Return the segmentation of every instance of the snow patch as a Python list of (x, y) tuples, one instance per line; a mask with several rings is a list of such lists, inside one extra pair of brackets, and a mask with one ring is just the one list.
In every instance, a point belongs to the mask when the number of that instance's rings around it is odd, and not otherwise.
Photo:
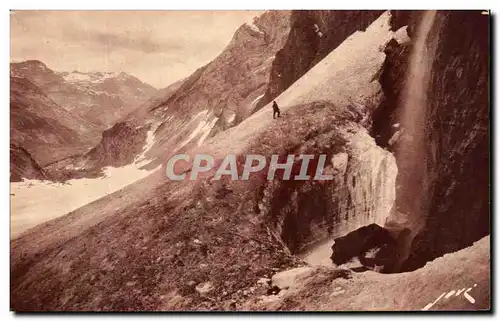
[(89, 73), (85, 73), (74, 71), (75, 72), (65, 74), (63, 77), (65, 80), (71, 83), (89, 84), (97, 84), (102, 83), (105, 79), (116, 78), (123, 79), (123, 77), (119, 74), (115, 72), (105, 72)]
[(255, 20), (257, 19), (257, 15), (256, 17), (254, 17), (250, 20), (245, 22), (245, 25), (251, 29), (253, 31), (260, 34), (264, 34), (264, 33), (259, 27), (255, 25)]
[(187, 125), (188, 127), (195, 121), (200, 118), (202, 118), (198, 123), (197, 127), (193, 130), (187, 138), (179, 144), (175, 151), (179, 150), (185, 146), (191, 141), (197, 137), (200, 136), (197, 142), (197, 146), (200, 146), (205, 140), (207, 138), (218, 119), (219, 118), (215, 117), (211, 120), (209, 120), (212, 115), (208, 110), (204, 110), (195, 115)]
[(228, 123), (232, 123), (235, 119), (236, 118), (236, 114), (235, 113), (231, 113), (226, 119), (227, 124)]
[[(62, 183), (48, 181), (30, 180), (25, 179), (21, 182), (11, 183), (11, 227), (11, 237), (15, 237), (26, 230), (44, 222), (67, 214), (85, 205), (123, 188), (147, 176), (160, 168), (161, 166), (149, 171), (140, 168), (151, 163), (146, 157), (147, 152), (151, 149), (155, 142), (155, 131), (161, 123), (151, 124), (151, 129), (148, 131), (143, 150), (135, 159), (133, 163), (122, 167), (104, 167), (104, 177), (94, 178), (72, 179)], [(67, 165), (80, 170), (83, 166)]]
[(144, 147), (143, 146), (143, 151), (139, 155), (135, 157), (134, 162), (134, 164), (138, 167), (140, 167), (148, 165), (151, 162), (146, 159), (146, 155), (151, 149), (155, 143), (155, 133), (157, 129), (162, 123), (163, 122), (152, 123), (151, 125), (151, 129), (147, 132), (147, 135)]
[(314, 24), (315, 33), (320, 37), (324, 36), (323, 35), (323, 34), (320, 30), (319, 26), (316, 24)]
[(201, 146), (205, 140), (209, 135), (216, 122), (218, 121), (218, 118), (216, 117), (209, 122), (205, 122), (205, 123), (201, 129), (202, 134), (200, 138), (197, 143), (197, 146)]
[(252, 73), (255, 74), (259, 73), (259, 72), (268, 68), (270, 67), (266, 65), (263, 66), (259, 67), (253, 70)]
[(73, 72), (69, 74), (64, 76), (64, 79), (69, 82), (87, 82), (91, 80), (91, 77), (87, 74)]
[(332, 246), (334, 242), (334, 238), (329, 238), (324, 240), (323, 240), (311, 245), (310, 247), (301, 253), (299, 253), (299, 257), (312, 266), (332, 266), (333, 264), (330, 258), (332, 254)]
[(137, 164), (131, 164), (126, 166), (117, 168), (107, 167), (104, 170), (105, 176), (100, 178), (91, 178), (75, 179), (69, 180), (63, 183), (58, 183), (49, 181), (31, 180), (24, 180), (21, 182), (11, 183), (11, 233), (11, 238), (15, 238), (21, 233), (30, 228), (47, 221), (67, 214), (81, 207), (127, 186), (147, 176), (160, 168), (160, 166), (150, 171), (138, 169)]
[(253, 106), (265, 95), (263, 94), (259, 96), (254, 99), (251, 103), (252, 107)]

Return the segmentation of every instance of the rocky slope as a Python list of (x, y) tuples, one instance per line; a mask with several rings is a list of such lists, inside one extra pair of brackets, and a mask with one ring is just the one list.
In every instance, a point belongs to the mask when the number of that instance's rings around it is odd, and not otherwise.
[(32, 60), (10, 64), (11, 76), (26, 78), (35, 84), (49, 97), (65, 109), (103, 129), (112, 125), (119, 119), (132, 111), (156, 93), (156, 89), (134, 77), (125, 73), (94, 72), (84, 73), (76, 71), (70, 72), (56, 72), (47, 67), (43, 62)]
[(284, 11), (269, 11), (240, 26), (235, 33), (232, 39), (225, 49), (209, 64), (201, 68), (185, 81), (172, 97), (160, 103), (155, 107), (161, 110), (171, 109), (193, 115), (193, 111), (198, 112), (206, 110), (217, 118), (216, 129), (221, 130), (239, 123), (254, 111), (256, 104), (262, 96), (267, 88), (270, 69), (276, 53), (282, 47), (290, 29), (290, 12)]
[[(146, 168), (154, 168), (163, 163), (171, 155), (200, 145), (209, 137), (239, 123), (254, 111), (257, 103), (267, 89), (272, 62), (276, 53), (283, 45), (290, 29), (290, 11), (269, 11), (242, 25), (235, 33), (227, 47), (210, 63), (200, 68), (190, 76), (165, 88), (138, 108), (124, 117), (104, 134), (98, 146), (91, 152), (78, 158), (77, 162), (88, 169), (90, 173), (98, 172), (105, 166), (122, 166), (136, 157), (143, 148), (147, 136), (152, 135), (154, 143), (146, 156), (150, 163)], [(58, 167), (58, 171), (62, 171), (65, 163)], [(75, 173), (65, 173), (70, 177), (74, 177)]]
[(341, 270), (325, 267), (303, 267), (275, 274), (270, 281), (271, 286), (278, 286), (282, 289), (277, 295), (254, 297), (243, 306), (244, 310), (287, 311), (421, 311), (488, 311), (491, 307), (490, 250), (490, 237), (486, 236), (472, 246), (455, 253), (446, 255), (430, 262), (421, 269), (412, 272), (399, 274), (381, 274), (374, 272), (354, 273), (349, 270)]
[(49, 98), (34, 84), (25, 78), (11, 77), (10, 84), (10, 130), (11, 142), (27, 150), (38, 164), (42, 167), (49, 163), (74, 154), (80, 153), (91, 147), (96, 141), (97, 127), (74, 115), (58, 105)]
[(210, 63), (196, 71), (193, 75), (186, 79), (174, 94), (153, 106), (152, 112), (155, 116), (155, 120), (160, 122), (154, 136), (159, 138), (151, 152), (150, 156), (162, 162), (170, 155), (164, 151), (178, 151), (201, 145), (206, 138), (239, 123), (251, 114), (256, 108), (256, 104), (262, 97), (267, 89), (272, 62), (276, 53), (283, 45), (290, 29), (290, 12), (284, 11), (269, 11), (257, 17), (250, 22), (243, 24), (235, 33), (231, 41), (221, 54)]
[(43, 180), (47, 178), (47, 176), (43, 169), (38, 164), (32, 157), (27, 150), (19, 146), (14, 143), (10, 143), (10, 162), (11, 166), (10, 173), (10, 182), (17, 182), (22, 180), (22, 178)]

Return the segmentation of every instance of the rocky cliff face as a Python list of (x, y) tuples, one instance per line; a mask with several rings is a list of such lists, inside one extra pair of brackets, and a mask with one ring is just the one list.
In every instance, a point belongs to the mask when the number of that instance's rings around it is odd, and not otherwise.
[[(146, 139), (146, 132), (140, 127), (133, 126), (133, 124), (125, 122), (119, 122), (109, 129), (103, 132), (101, 142), (84, 156), (87, 159), (86, 166), (91, 167), (103, 167), (112, 165), (117, 167), (124, 166), (133, 162), (135, 155), (139, 155), (143, 148), (144, 143)], [(123, 144), (124, 141), (128, 142), (127, 144)]]
[[(488, 17), (478, 12), (438, 12), (435, 23), (429, 33), (430, 37), (426, 40), (428, 51), (431, 43), (435, 43), (434, 63), (430, 68), (430, 82), (426, 93), (429, 104), (425, 112), (425, 139), (430, 148), (420, 153), (427, 170), (425, 180), (429, 186), (422, 198), (417, 198), (414, 193), (404, 196), (405, 191), (411, 191), (415, 185), (405, 178), (416, 170), (405, 165), (405, 158), (416, 158), (400, 155), (397, 166), (403, 168), (398, 180), (399, 198), (396, 203), (397, 209), (401, 211), (405, 199), (417, 199), (419, 216), (429, 217), (425, 224), (420, 218), (402, 218), (407, 221), (420, 221), (417, 230), (424, 224), (423, 230), (413, 243), (410, 258), (404, 269), (415, 268), (438, 256), (464, 247), (488, 233), (489, 222), (488, 199), (488, 110), (487, 92), (488, 84)], [(399, 146), (408, 145), (408, 135), (403, 135), (405, 128), (401, 123), (406, 90), (411, 91), (415, 88), (405, 89), (411, 71), (409, 66), (418, 31), (424, 12), (420, 11), (393, 11), (391, 25), (394, 31), (404, 26), (410, 38), (392, 39), (385, 49), (386, 59), (380, 73), (380, 80), (384, 93), (381, 105), (373, 112), (373, 123), (370, 130), (378, 145), (386, 148), (398, 155)], [(292, 73), (287, 77), (277, 77), (286, 74), (286, 68), (292, 69), (300, 74), (309, 69), (321, 47), (321, 36), (315, 26), (314, 32), (306, 28), (316, 20), (305, 13), (298, 29), (293, 28), (283, 50), (278, 53), (273, 68), (268, 94), (274, 89), (277, 94), (296, 80), (297, 76)], [(467, 189), (465, 185), (477, 187), (469, 198), (464, 197)], [(472, 48), (472, 63), (465, 63), (468, 47)], [(458, 113), (453, 106), (466, 104), (466, 112)], [(476, 166), (482, 168), (476, 180), (471, 174)], [(408, 230), (402, 229), (401, 242), (409, 235)], [(472, 81), (467, 82), (466, 72), (473, 74)], [(478, 40), (472, 30), (480, 30)], [(369, 182), (363, 182), (357, 187), (369, 186)], [(462, 36), (465, 43), (456, 44)], [(458, 27), (462, 23), (470, 27)], [(338, 195), (343, 195), (338, 191), (332, 192)], [(266, 103), (265, 97), (260, 103)], [(287, 47), (290, 51), (285, 55)], [(279, 61), (287, 62), (279, 65)], [(469, 173), (465, 168), (471, 168)]]
[(470, 245), (475, 241), (490, 233), (489, 162), (490, 113), (489, 88), (489, 32), (490, 17), (478, 11), (453, 11), (451, 12), (438, 12), (431, 36), (439, 39), (435, 53), (428, 89), (429, 103), (426, 110), (426, 139), (428, 148), (424, 159), (429, 172), (428, 213), (426, 223), (412, 242), (409, 257), (404, 266), (404, 270), (411, 270), (424, 265), (426, 261), (431, 260), (446, 253), (453, 252)]
[[(434, 53), (425, 90), (427, 102), (423, 108), (424, 140), (427, 147), (416, 157), (426, 169), (424, 177), (426, 188), (421, 197), (409, 185), (403, 175), (398, 176), (398, 194), (395, 207), (402, 212), (408, 207), (407, 199), (418, 199), (407, 215), (392, 216), (388, 226), (420, 221), (419, 225), (401, 247), (406, 248), (401, 255), (410, 257), (403, 265), (402, 270), (412, 270), (423, 266), (426, 262), (442, 255), (465, 247), (489, 233), (489, 102), (488, 98), (489, 78), (488, 64), (489, 50), (488, 36), (489, 32), (489, 17), (478, 11), (470, 12), (442, 12), (438, 10), (425, 45), (428, 49), (434, 43)], [(400, 25), (406, 20), (412, 40), (402, 45), (392, 41), (386, 49), (387, 57), (381, 79), (385, 99), (380, 108), (374, 115), (373, 132), (378, 144), (395, 152), (399, 170), (415, 176), (415, 170), (408, 169), (408, 160), (414, 158), (399, 152), (409, 144), (406, 125), (401, 120), (405, 102), (405, 92), (410, 74), (411, 54), (415, 49), (415, 39), (418, 28), (423, 19), (423, 12), (401, 12), (393, 22)]]
[(10, 64), (11, 76), (27, 78), (38, 86), (45, 94), (65, 109), (103, 129), (113, 125), (119, 119), (132, 111), (149, 98), (156, 93), (156, 89), (134, 77), (125, 73), (94, 72), (84, 73), (76, 71), (70, 72), (55, 72), (39, 61), (31, 60), (23, 62)]
[[(170, 98), (159, 105), (157, 110), (163, 110), (171, 117), (175, 118), (170, 121), (177, 122), (176, 130), (185, 127), (188, 132), (176, 135), (175, 144), (186, 148), (197, 144), (205, 138), (237, 124), (249, 116), (255, 109), (258, 102), (264, 94), (268, 87), (270, 70), (276, 53), (283, 45), (290, 29), (290, 12), (282, 11), (269, 11), (249, 22), (242, 25), (235, 33), (231, 41), (221, 54), (210, 63), (196, 72), (188, 79), (182, 85)], [(172, 136), (172, 125), (159, 126), (157, 135), (165, 137)], [(172, 141), (158, 143), (158, 147), (165, 149)], [(195, 136), (191, 136), (192, 132), (197, 132)]]
[(256, 104), (267, 89), (270, 69), (276, 53), (283, 45), (290, 29), (290, 12), (282, 11), (269, 11), (242, 25), (235, 33), (231, 41), (221, 54), (210, 63), (193, 75), (191, 80), (186, 81), (178, 91), (168, 100), (162, 103), (159, 108), (168, 107), (186, 113), (193, 109), (198, 111), (206, 109), (219, 119), (217, 126), (221, 129), (237, 124), (247, 117), (255, 108)]
[[(264, 184), (259, 192), (262, 198), (258, 205), (258, 213), (267, 219), (278, 240), (282, 240), (291, 253), (297, 254), (304, 248), (323, 239), (341, 236), (363, 226), (373, 223), (384, 224), (391, 210), (395, 195), (394, 187), (397, 170), (394, 157), (389, 153), (378, 147), (363, 126), (362, 120), (366, 110), (350, 106), (341, 112), (342, 108), (326, 103), (315, 103), (306, 107), (297, 107), (286, 115), (289, 121), (281, 123), (260, 138), (249, 154), (271, 155), (276, 152), (284, 157), (290, 154), (297, 155), (302, 154), (315, 155), (315, 161), (310, 162), (310, 175), (314, 176), (319, 155), (327, 155), (328, 163), (324, 172), (333, 176), (333, 180), (323, 181), (274, 180), (271, 184)], [(282, 141), (278, 149), (266, 150), (275, 144), (272, 139), (280, 133), (293, 132), (295, 137), (290, 141)], [(297, 161), (293, 173), (298, 174), (301, 162)]]
[(329, 10), (325, 11), (317, 10), (312, 11), (297, 11), (292, 14), (291, 19), (291, 31), (284, 46), (278, 52), (272, 66), (272, 70), (270, 76), (270, 85), (266, 91), (264, 96), (257, 106), (262, 107), (279, 95), (329, 53), (344, 41), (346, 38), (357, 30), (363, 30), (384, 12), (375, 10), (371, 11), (348, 10), (336, 11)]
[(37, 163), (32, 157), (27, 150), (19, 146), (14, 143), (10, 143), (10, 182), (17, 182), (22, 181), (23, 178), (30, 179), (36, 179), (40, 180), (47, 179), (47, 176), (45, 172)]

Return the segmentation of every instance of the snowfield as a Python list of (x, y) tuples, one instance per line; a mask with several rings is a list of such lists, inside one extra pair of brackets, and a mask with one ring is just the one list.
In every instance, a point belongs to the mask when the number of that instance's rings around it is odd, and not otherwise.
[[(280, 95), (275, 100), (284, 114), (291, 106), (323, 100), (338, 103), (349, 101), (355, 104), (364, 105), (370, 104), (370, 100), (377, 99), (381, 91), (381, 85), (376, 81), (372, 81), (376, 75), (385, 59), (385, 55), (383, 51), (384, 45), (393, 38), (398, 39), (403, 38), (406, 29), (402, 29), (395, 32), (390, 31), (390, 14), (388, 11), (383, 14), (364, 31), (356, 31)], [(272, 101), (240, 124), (225, 131), (224, 135), (212, 139), (211, 144), (214, 152), (221, 151), (228, 153), (239, 153), (255, 135), (271, 125), (273, 120), (269, 113)], [(361, 97), (360, 93), (365, 93)]]
[(197, 137), (199, 137), (197, 142), (197, 146), (201, 146), (205, 140), (209, 135), (212, 129), (215, 125), (218, 119), (217, 117), (212, 118), (211, 112), (207, 110), (203, 110), (197, 114), (190, 120), (186, 126), (190, 126), (192, 124), (196, 122), (196, 120), (200, 119), (196, 127), (185, 140), (181, 142), (175, 150), (176, 152), (185, 146), (190, 142)]
[(102, 83), (104, 80), (117, 77), (119, 76), (119, 73), (114, 72), (92, 73), (73, 72), (63, 76), (64, 79), (69, 82), (72, 83), (76, 84), (81, 83), (91, 83), (95, 84)]
[(71, 179), (63, 183), (57, 183), (49, 181), (31, 180), (25, 180), (21, 182), (11, 183), (11, 238), (15, 238), (25, 231), (41, 223), (67, 214), (85, 205), (123, 188), (147, 176), (160, 168), (160, 166), (150, 171), (141, 169), (150, 162), (145, 156), (154, 144), (154, 132), (158, 126), (153, 126), (147, 134), (144, 148), (141, 154), (137, 156), (133, 163), (123, 167), (105, 167), (104, 176), (100, 178)]

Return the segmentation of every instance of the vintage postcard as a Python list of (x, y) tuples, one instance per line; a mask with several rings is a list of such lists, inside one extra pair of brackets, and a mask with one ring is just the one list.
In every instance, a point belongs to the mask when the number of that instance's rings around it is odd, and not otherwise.
[(64, 311), (446, 311), (491, 311), (490, 211), (490, 12), (486, 10), (428, 10), (148, 11), (57, 11), (11, 10), (10, 19), (10, 310), (17, 312)]

